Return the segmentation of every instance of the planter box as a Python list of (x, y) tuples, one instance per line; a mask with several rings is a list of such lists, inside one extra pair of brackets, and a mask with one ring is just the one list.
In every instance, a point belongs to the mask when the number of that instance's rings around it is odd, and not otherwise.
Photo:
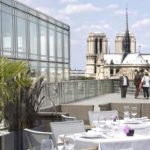
[[(14, 132), (8, 132), (6, 133), (0, 133), (0, 150), (15, 150), (15, 146), (14, 143), (15, 145), (14, 140)], [(1, 130), (0, 132), (2, 132)]]

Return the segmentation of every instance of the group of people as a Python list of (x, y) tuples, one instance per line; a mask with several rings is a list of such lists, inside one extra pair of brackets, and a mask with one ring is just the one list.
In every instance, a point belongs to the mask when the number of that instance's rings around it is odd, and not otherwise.
[[(135, 70), (135, 75), (134, 80), (135, 90), (136, 88), (135, 93), (135, 98), (137, 98), (138, 97), (141, 90), (142, 88), (143, 90), (145, 100), (146, 99), (150, 98), (149, 97), (149, 92), (150, 82), (149, 84), (150, 80), (149, 74), (148, 72), (144, 72), (142, 69), (141, 71)], [(126, 98), (127, 89), (129, 85), (129, 80), (125, 73), (124, 72), (120, 78), (120, 83), (119, 81), (120, 85), (121, 93), (121, 98)]]

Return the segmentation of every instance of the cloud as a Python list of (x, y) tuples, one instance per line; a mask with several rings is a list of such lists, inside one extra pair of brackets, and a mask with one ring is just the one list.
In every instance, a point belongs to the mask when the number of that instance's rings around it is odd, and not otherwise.
[(97, 7), (90, 3), (86, 3), (88, 4), (72, 4), (66, 5), (68, 6), (64, 9), (60, 11), (61, 13), (68, 14), (83, 13), (92, 12), (100, 11), (102, 9), (98, 7)]
[(144, 48), (149, 48), (150, 46), (146, 44), (140, 43), (142, 44), (139, 44), (142, 50), (143, 47)]
[(28, 5), (31, 3), (31, 0), (17, 0), (17, 1), (22, 3)]
[(60, 0), (62, 4), (63, 3), (71, 3), (78, 2), (78, 0)]
[[(126, 10), (120, 10), (122, 9), (118, 10), (115, 10), (114, 13), (115, 15), (120, 16), (125, 16), (126, 12)], [(137, 12), (135, 11), (128, 11), (128, 15), (131, 16), (137, 16)]]
[(132, 26), (132, 28), (139, 28), (143, 27), (150, 26), (150, 18), (145, 18), (145, 19), (135, 22)]
[(76, 32), (82, 32), (80, 31), (84, 32), (82, 31), (88, 32), (86, 31), (91, 32), (101, 32), (103, 30), (110, 29), (111, 28), (109, 24), (105, 23), (103, 24), (97, 25), (93, 24), (89, 25), (83, 25), (79, 27), (74, 30)]
[(106, 7), (108, 9), (116, 9), (120, 6), (117, 4), (111, 4)]

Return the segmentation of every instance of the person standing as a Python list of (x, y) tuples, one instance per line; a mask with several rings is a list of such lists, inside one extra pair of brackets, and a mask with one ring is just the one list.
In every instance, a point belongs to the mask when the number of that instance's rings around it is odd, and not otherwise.
[(121, 96), (121, 98), (126, 98), (127, 88), (129, 85), (129, 80), (127, 76), (126, 76), (124, 72), (120, 78), (119, 82), (120, 82)]
[(135, 97), (136, 99), (139, 95), (140, 89), (141, 77), (142, 79), (140, 72), (137, 70), (135, 70), (136, 73), (134, 78), (135, 92)]
[(144, 98), (148, 99), (149, 97), (149, 89), (150, 85), (149, 81), (150, 83), (150, 78), (148, 72), (146, 72), (143, 77), (141, 81), (143, 88)]

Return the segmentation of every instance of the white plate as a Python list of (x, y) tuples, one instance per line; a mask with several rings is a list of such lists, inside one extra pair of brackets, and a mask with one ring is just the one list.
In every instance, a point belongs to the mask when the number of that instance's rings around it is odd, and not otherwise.
[(146, 122), (150, 121), (150, 119), (146, 118), (148, 119), (144, 119), (141, 121)]
[(93, 131), (99, 132), (103, 132), (104, 129), (96, 127), (97, 128), (92, 128)]
[(141, 124), (143, 122), (140, 120), (128, 120), (124, 121), (124, 124)]
[(103, 134), (94, 133), (90, 133), (86, 132), (88, 133), (83, 133), (81, 136), (81, 137), (86, 138), (103, 138), (105, 137), (101, 135)]

